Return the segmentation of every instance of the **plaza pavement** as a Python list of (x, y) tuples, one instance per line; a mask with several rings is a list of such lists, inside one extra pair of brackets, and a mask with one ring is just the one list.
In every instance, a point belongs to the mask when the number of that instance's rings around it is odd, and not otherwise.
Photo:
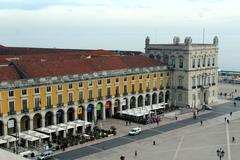
[[(137, 140), (133, 137), (126, 137), (132, 140), (132, 143), (125, 144), (114, 148), (105, 150), (101, 150), (101, 148), (95, 148), (96, 150), (100, 150), (100, 152), (84, 157), (78, 159), (80, 160), (118, 160), (121, 155), (125, 156), (126, 160), (204, 160), (202, 159), (211, 160), (218, 159), (216, 154), (216, 150), (221, 147), (225, 151), (225, 155), (223, 160), (239, 160), (240, 154), (240, 111), (234, 112), (231, 118), (228, 113), (225, 115), (223, 115), (220, 109), (219, 114), (216, 118), (211, 119), (205, 118), (207, 119), (201, 118), (203, 121), (203, 126), (197, 123), (156, 135), (148, 138)], [(231, 120), (229, 126), (224, 120), (224, 116)], [(136, 158), (134, 155), (135, 150), (138, 152), (138, 156)], [(234, 143), (231, 140), (233, 135), (236, 139)], [(156, 146), (152, 145), (153, 141), (156, 141)], [(152, 129), (158, 131), (160, 130)]]
[[(215, 125), (217, 125), (214, 121), (206, 119), (212, 119), (230, 112), (231, 111), (235, 112), (240, 110), (240, 107), (233, 107), (232, 102), (225, 104), (221, 105), (221, 104), (214, 108), (214, 111), (203, 114), (198, 117), (198, 120), (192, 121), (194, 120), (188, 118), (184, 120), (181, 120), (151, 129), (147, 129), (141, 134), (137, 136), (132, 137), (124, 136), (110, 140), (102, 139), (103, 142), (99, 141), (93, 141), (92, 144), (85, 144), (89, 146), (83, 146), (79, 150), (78, 146), (74, 146), (73, 148), (69, 148), (65, 153), (61, 153), (55, 156), (60, 159), (76, 159), (82, 157), (81, 159), (94, 159), (93, 157), (98, 155), (95, 159), (99, 159), (99, 155), (103, 154), (102, 159), (110, 159), (114, 158), (115, 160), (114, 154), (118, 148), (123, 146), (130, 152), (134, 152), (130, 149), (137, 147), (128, 147), (129, 145), (138, 146), (142, 146), (134, 143), (136, 142), (140, 143), (146, 141), (144, 140), (150, 139), (148, 144), (152, 145), (152, 141), (149, 137), (160, 136), (163, 140), (166, 133), (171, 133), (168, 139), (169, 139), (168, 143), (170, 143), (173, 138), (176, 143), (176, 138), (180, 138), (171, 136), (180, 131), (177, 131), (182, 129), (186, 132), (189, 130), (185, 128), (196, 125), (201, 120), (208, 120), (204, 124), (209, 127), (214, 128)], [(182, 144), (185, 140), (186, 136), (180, 137), (181, 143), (177, 145), (177, 153), (179, 152)], [(127, 156), (128, 152), (122, 151), (115, 155), (119, 158), (122, 153)], [(113, 157), (106, 157), (106, 154), (106, 153), (110, 152), (112, 154), (107, 154), (113, 156)], [(168, 147), (175, 144), (167, 145), (163, 143), (161, 146), (166, 146)], [(164, 155), (164, 149), (160, 151), (157, 151)], [(146, 154), (140, 150), (138, 154), (142, 153)], [(179, 154), (175, 154), (176, 160)], [(173, 151), (175, 149), (171, 149), (167, 152)], [(185, 115), (181, 118), (183, 119), (186, 118)], [(197, 139), (201, 137), (196, 137), (192, 136)], [(201, 135), (205, 135), (204, 131)], [(219, 102), (225, 102), (224, 100)], [(213, 126), (209, 126), (210, 123)], [(93, 153), (97, 153), (95, 156)], [(191, 129), (189, 131), (192, 131), (192, 127)], [(151, 153), (150, 151), (146, 153)], [(156, 154), (155, 152), (151, 154)], [(222, 123), (222, 120), (219, 121)], [(130, 153), (130, 155), (132, 154), (134, 153)], [(160, 122), (163, 123), (165, 122)]]

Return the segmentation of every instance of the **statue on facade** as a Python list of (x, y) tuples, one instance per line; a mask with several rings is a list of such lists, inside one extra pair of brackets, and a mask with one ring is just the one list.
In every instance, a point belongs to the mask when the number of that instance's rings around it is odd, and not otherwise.
[(219, 42), (218, 37), (216, 35), (213, 39), (213, 44), (217, 46)]
[(180, 42), (180, 38), (178, 36), (174, 36), (173, 41), (174, 44), (178, 45)]
[(190, 46), (192, 43), (192, 38), (190, 37), (186, 37), (184, 41), (185, 45)]
[(146, 46), (150, 44), (150, 39), (148, 35), (145, 40), (145, 44)]

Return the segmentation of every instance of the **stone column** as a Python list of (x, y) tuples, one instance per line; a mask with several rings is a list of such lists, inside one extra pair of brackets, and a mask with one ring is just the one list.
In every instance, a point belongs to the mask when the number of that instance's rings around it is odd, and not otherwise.
[(96, 105), (94, 105), (93, 110), (94, 117), (93, 115), (94, 125), (97, 119), (97, 114)]
[(120, 99), (119, 105), (120, 109), (119, 107), (120, 115), (122, 115), (122, 99)]
[(45, 127), (45, 116), (42, 116), (42, 122), (41, 127)]
[(75, 107), (74, 112), (74, 120), (77, 120), (78, 118), (78, 107)]
[(53, 125), (56, 125), (56, 113), (53, 113)]
[(87, 121), (87, 107), (84, 107), (84, 121), (88, 122)]
[(67, 111), (64, 110), (64, 123), (68, 122), (67, 121)]
[(33, 130), (33, 119), (30, 119), (30, 130)]
[(127, 97), (128, 100), (127, 109), (130, 109), (130, 99), (131, 98)]
[(111, 118), (114, 114), (114, 106), (115, 108), (114, 104), (115, 106), (114, 101), (113, 99), (111, 102), (111, 109), (110, 107), (111, 113)]
[(136, 96), (135, 99), (136, 99), (136, 103), (134, 104), (136, 104), (136, 108), (138, 108), (138, 97), (140, 96)]
[[(106, 118), (106, 110), (104, 105), (103, 104), (102, 112), (103, 120), (107, 119)], [(105, 103), (104, 102), (104, 104), (105, 104)]]
[(7, 121), (6, 123), (5, 121), (4, 126), (4, 135), (5, 137), (8, 133)]

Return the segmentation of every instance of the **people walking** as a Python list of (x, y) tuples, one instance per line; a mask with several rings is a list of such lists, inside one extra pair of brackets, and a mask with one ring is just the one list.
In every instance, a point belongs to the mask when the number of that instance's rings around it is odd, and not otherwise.
[(230, 112), (230, 116), (232, 116), (232, 112)]
[(224, 118), (226, 123), (227, 118), (225, 117)]
[(200, 123), (202, 127), (203, 124), (203, 121), (201, 119)]
[(157, 142), (153, 141), (153, 145), (156, 145), (156, 143)]
[(227, 118), (227, 122), (229, 125), (229, 120)]
[(137, 151), (135, 151), (135, 157), (137, 157)]
[(235, 142), (235, 137), (232, 137), (232, 142)]

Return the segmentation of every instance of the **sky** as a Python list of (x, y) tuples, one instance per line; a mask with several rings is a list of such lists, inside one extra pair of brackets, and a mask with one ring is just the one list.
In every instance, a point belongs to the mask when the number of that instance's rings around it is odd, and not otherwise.
[(240, 0), (0, 0), (0, 44), (6, 46), (29, 47), (46, 47), (90, 49), (100, 49), (131, 50), (144, 51), (144, 42), (146, 36), (150, 36), (151, 43), (172, 43), (173, 36), (179, 36), (182, 43), (185, 37), (191, 36), (194, 42), (198, 43), (202, 42), (202, 36), (203, 28), (205, 28), (205, 43), (211, 43), (216, 34), (219, 38), (219, 68), (225, 70), (240, 70), (240, 66), (238, 60), (240, 56), (238, 52), (240, 35)]

